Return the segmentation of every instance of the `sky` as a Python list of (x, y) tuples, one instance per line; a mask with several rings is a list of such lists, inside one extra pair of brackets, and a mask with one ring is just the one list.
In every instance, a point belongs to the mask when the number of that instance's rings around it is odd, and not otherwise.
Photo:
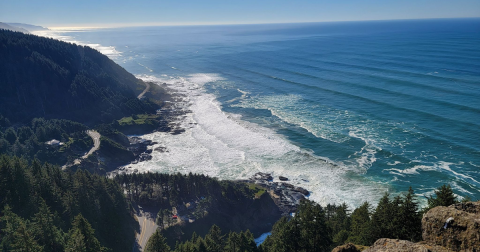
[(327, 1), (321, 0), (183, 0), (38, 0), (0, 0), (0, 22), (17, 22), (52, 27), (112, 27), (162, 25), (195, 25), (218, 24), (285, 23), (343, 21), (409, 19), (446, 18), (480, 17), (480, 0), (331, 0)]

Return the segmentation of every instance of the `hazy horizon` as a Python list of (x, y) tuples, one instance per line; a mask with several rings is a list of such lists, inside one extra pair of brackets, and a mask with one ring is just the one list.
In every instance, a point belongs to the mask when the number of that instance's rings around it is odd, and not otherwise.
[(420, 2), (416, 1), (388, 2), (378, 0), (352, 1), (337, 3), (322, 1), (305, 1), (294, 3), (285, 0), (256, 2), (247, 1), (243, 2), (226, 2), (211, 0), (200, 2), (191, 1), (175, 2), (157, 2), (146, 0), (142, 0), (132, 4), (126, 1), (108, 1), (97, 2), (88, 0), (81, 3), (72, 3), (55, 0), (40, 2), (28, 0), (0, 2), (0, 12), (1, 22), (12, 23), (25, 23), (48, 27), (77, 27), (100, 28), (142, 26), (179, 26), (202, 25), (230, 25), (255, 24), (300, 23), (336, 22), (361, 21), (427, 19), (462, 18), (480, 18), (480, 1), (462, 0), (453, 2), (426, 0)]

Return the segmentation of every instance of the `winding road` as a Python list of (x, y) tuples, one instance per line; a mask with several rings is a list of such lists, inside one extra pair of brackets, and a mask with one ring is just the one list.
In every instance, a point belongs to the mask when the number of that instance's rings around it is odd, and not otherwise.
[(83, 159), (85, 159), (94, 152), (99, 149), (100, 145), (100, 139), (101, 135), (96, 131), (92, 130), (87, 130), (87, 132), (86, 132), (92, 139), (94, 143), (94, 146), (86, 153), (80, 158), (74, 160), (73, 164), (67, 165), (69, 164), (62, 166), (62, 170), (64, 170), (69, 167), (73, 165), (79, 165)]
[(141, 99), (145, 94), (146, 93), (149, 91), (150, 87), (150, 83), (145, 83), (146, 85), (146, 87), (142, 93), (137, 96), (138, 99)]
[(94, 152), (99, 149), (100, 145), (100, 138), (101, 136), (97, 131), (89, 130), (88, 129), (87, 133), (92, 139), (94, 141), (94, 145), (90, 150), (90, 151), (83, 156), (82, 155), (81, 159), (85, 159), (86, 158)]

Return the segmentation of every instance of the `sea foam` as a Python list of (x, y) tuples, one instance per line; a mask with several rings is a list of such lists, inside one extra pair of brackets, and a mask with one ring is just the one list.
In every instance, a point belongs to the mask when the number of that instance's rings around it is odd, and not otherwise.
[(245, 179), (258, 172), (265, 172), (272, 173), (277, 181), (279, 175), (289, 177), (289, 183), (306, 188), (311, 192), (310, 198), (322, 204), (344, 202), (353, 207), (358, 206), (365, 200), (375, 202), (388, 188), (383, 184), (367, 180), (354, 170), (348, 167), (336, 164), (323, 157), (318, 156), (291, 143), (282, 136), (272, 130), (250, 122), (244, 121), (240, 115), (223, 112), (214, 94), (205, 93), (204, 85), (208, 83), (225, 81), (222, 77), (216, 74), (193, 74), (182, 77), (170, 77), (164, 75), (160, 77), (141, 75), (140, 78), (157, 83), (166, 83), (169, 88), (183, 97), (177, 104), (181, 110), (192, 111), (180, 117), (178, 123), (185, 129), (184, 133), (176, 135), (164, 132), (156, 132), (142, 137), (159, 143), (151, 148), (163, 147), (167, 150), (163, 152), (154, 151), (152, 160), (130, 165), (132, 171), (137, 168), (139, 172), (199, 173), (222, 179)]

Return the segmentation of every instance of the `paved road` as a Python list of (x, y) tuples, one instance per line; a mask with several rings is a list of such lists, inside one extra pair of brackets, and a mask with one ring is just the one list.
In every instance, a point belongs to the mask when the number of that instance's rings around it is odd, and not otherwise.
[(140, 233), (137, 233), (136, 238), (137, 242), (136, 249), (134, 246), (134, 251), (144, 251), (147, 242), (150, 237), (151, 237), (158, 227), (155, 223), (154, 217), (149, 214), (151, 213), (145, 212), (141, 209), (140, 209), (138, 214), (136, 216), (138, 220), (138, 222), (140, 226)]
[(149, 91), (150, 87), (150, 83), (144, 83), (146, 84), (146, 88), (145, 89), (142, 93), (137, 96), (138, 99), (141, 99), (145, 94), (145, 93)]
[[(94, 146), (84, 155), (81, 158), (77, 159), (74, 160), (73, 165), (77, 165), (80, 164), (83, 159), (85, 159), (94, 152), (99, 149), (100, 145), (100, 139), (101, 135), (97, 132), (93, 130), (87, 130), (87, 134), (91, 137), (94, 143)], [(72, 164), (68, 165), (67, 163), (66, 165), (62, 166), (62, 170), (64, 170), (68, 167), (72, 166)]]

